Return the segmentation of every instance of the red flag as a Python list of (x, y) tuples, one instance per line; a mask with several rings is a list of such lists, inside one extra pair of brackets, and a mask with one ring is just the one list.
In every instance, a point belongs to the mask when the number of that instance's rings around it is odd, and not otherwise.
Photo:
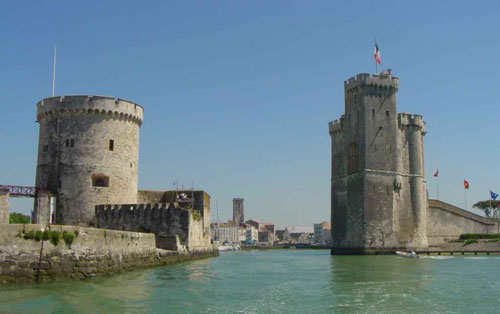
[(464, 180), (464, 187), (465, 189), (469, 189), (469, 182), (466, 180)]
[(439, 173), (439, 169), (437, 169), (433, 176), (434, 177), (438, 177)]

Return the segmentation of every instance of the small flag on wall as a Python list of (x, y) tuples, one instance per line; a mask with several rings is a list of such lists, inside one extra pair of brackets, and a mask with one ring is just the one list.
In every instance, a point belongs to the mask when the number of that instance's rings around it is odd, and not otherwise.
[(438, 177), (439, 173), (439, 169), (437, 169), (433, 176), (434, 177)]
[(470, 186), (468, 181), (466, 180), (464, 180), (464, 187), (465, 189), (469, 189), (469, 185)]
[(378, 47), (378, 45), (375, 41), (374, 56), (374, 57), (377, 63), (380, 64), (381, 64), (381, 53)]
[(500, 195), (490, 190), (490, 196), (492, 200), (496, 200), (498, 197)]

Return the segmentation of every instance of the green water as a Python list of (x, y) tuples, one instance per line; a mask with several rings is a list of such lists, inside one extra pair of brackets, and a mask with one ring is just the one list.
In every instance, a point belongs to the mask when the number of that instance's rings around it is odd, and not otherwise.
[(13, 285), (0, 287), (0, 312), (15, 313), (165, 313), (422, 313), (500, 313), (500, 256), (405, 259), (392, 256), (330, 256), (327, 250), (276, 250), (272, 251), (246, 251), (222, 253), (220, 257), (191, 262), (160, 268), (136, 271), (124, 274), (84, 281), (46, 283), (38, 285)]

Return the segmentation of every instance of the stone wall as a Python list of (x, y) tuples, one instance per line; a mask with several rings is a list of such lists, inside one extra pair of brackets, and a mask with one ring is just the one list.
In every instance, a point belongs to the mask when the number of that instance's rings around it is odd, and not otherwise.
[(379, 75), (359, 74), (344, 82), (345, 100), (345, 112), (339, 119), (329, 123), (329, 133), (331, 137), (331, 207), (333, 254), (363, 254), (400, 249), (414, 249), (427, 247), (426, 230), (426, 209), (423, 140), (425, 133), (425, 123), (420, 115), (398, 114), (397, 105), (398, 78), (387, 72)]
[(129, 101), (101, 96), (64, 96), (44, 99), (37, 104), (37, 120), (40, 124), (36, 181), (36, 188), (49, 191), (57, 196), (56, 222), (61, 224), (82, 225), (92, 225), (95, 205), (101, 204), (136, 203), (138, 175), (139, 130), (143, 117), (143, 107)]
[(10, 196), (8, 187), (6, 186), (0, 186), (0, 224), (8, 224), (9, 222), (10, 211), (9, 196)]
[[(196, 209), (181, 208), (178, 203), (163, 203), (161, 204), (139, 204), (117, 205), (100, 205), (96, 206), (96, 226), (100, 228), (154, 233), (158, 237), (178, 235), (181, 245), (185, 245), (190, 252), (201, 251), (211, 247), (210, 242), (210, 231), (205, 235), (204, 228), (203, 214)], [(158, 245), (168, 244), (173, 242), (157, 239)], [(159, 247), (165, 249), (177, 249), (172, 247)]]
[(154, 234), (99, 229), (82, 227), (53, 225), (49, 227), (54, 231), (65, 231), (77, 235), (70, 246), (61, 239), (57, 246), (48, 241), (43, 241), (42, 259), (40, 263), (41, 241), (22, 238), (31, 230), (41, 230), (42, 225), (9, 224), (0, 226), (0, 283), (43, 280), (81, 279), (99, 275), (117, 273), (133, 269), (163, 265), (191, 259), (218, 255), (216, 250), (193, 253), (160, 250), (156, 249)]
[(428, 236), (429, 245), (435, 245), (452, 240), (457, 240), (461, 234), (470, 233), (496, 233), (496, 226), (486, 218), (441, 201), (437, 200), (428, 200), (429, 207), (427, 212), (428, 228)]

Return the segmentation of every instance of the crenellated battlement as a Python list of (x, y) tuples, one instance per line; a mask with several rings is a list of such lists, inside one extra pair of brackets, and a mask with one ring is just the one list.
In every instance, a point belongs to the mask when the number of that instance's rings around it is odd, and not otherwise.
[(182, 209), (176, 201), (171, 203), (135, 204), (103, 205), (99, 205), (95, 206), (95, 212), (96, 226), (100, 228), (154, 233), (157, 237), (161, 236), (178, 235), (183, 245), (190, 245), (195, 237), (203, 236), (203, 223), (202, 221), (203, 213), (195, 209)]
[(343, 132), (343, 116), (339, 119), (337, 119), (333, 121), (329, 122), (329, 132), (330, 136), (332, 136), (336, 134), (339, 134)]
[(392, 93), (398, 91), (398, 83), (399, 79), (397, 77), (393, 76), (388, 71), (380, 74), (374, 74), (362, 73), (348, 79), (349, 80), (344, 81), (344, 85), (346, 94), (350, 94), (358, 92), (362, 89), (365, 91), (369, 91), (368, 95), (369, 94), (377, 95), (379, 91), (380, 92), (387, 91)]
[(426, 124), (421, 115), (413, 114), (404, 112), (398, 114), (398, 124), (400, 128), (402, 128), (406, 126), (411, 127), (409, 126), (417, 127), (424, 132), (426, 132)]
[(130, 101), (118, 98), (103, 96), (75, 95), (77, 96), (61, 96), (46, 98), (37, 103), (37, 120), (51, 119), (53, 117), (65, 115), (82, 115), (86, 114), (101, 115), (106, 115), (116, 119), (132, 122), (141, 125), (143, 120), (143, 107)]

